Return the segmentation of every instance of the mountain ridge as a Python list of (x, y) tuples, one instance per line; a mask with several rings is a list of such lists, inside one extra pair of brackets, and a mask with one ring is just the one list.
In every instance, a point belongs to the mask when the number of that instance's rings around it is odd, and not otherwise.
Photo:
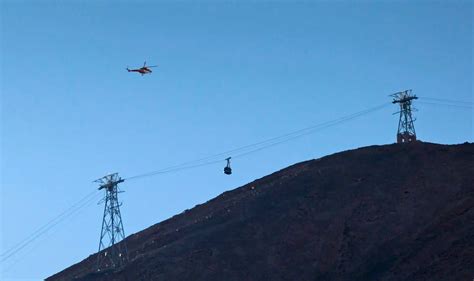
[(206, 202), (129, 236), (125, 240), (129, 249), (130, 262), (122, 269), (94, 273), (95, 254), (45, 280), (318, 280), (424, 280), (431, 278), (447, 280), (471, 280), (474, 276), (474, 181), (474, 144), (444, 145), (418, 142), (408, 144), (377, 145), (340, 152), (317, 159), (301, 162), (224, 193)]

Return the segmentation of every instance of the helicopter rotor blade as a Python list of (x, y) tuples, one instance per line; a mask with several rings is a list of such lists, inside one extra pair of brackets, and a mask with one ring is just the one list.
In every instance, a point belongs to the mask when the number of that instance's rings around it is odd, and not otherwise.
[(155, 65), (151, 66), (146, 66), (149, 68), (153, 67), (157, 67), (159, 65)]
[(146, 60), (143, 65), (144, 68), (146, 65)]

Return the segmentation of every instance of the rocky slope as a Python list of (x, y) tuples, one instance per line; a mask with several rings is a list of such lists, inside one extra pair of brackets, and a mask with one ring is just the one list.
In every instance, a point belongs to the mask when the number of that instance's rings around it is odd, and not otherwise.
[(126, 241), (130, 255), (130, 262), (121, 269), (93, 274), (96, 259), (95, 255), (48, 278), (47, 281), (66, 280), (204, 280), (208, 281), (321, 280), (474, 280), (474, 144), (442, 145), (418, 142), (413, 144), (373, 146), (344, 152), (297, 164), (238, 188), (224, 193), (210, 201), (128, 237)]

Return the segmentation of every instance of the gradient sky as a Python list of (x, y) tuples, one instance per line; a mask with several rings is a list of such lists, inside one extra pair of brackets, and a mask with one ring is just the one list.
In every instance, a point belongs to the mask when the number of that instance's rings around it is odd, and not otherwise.
[[(391, 101), (387, 95), (410, 88), (417, 96), (472, 101), (473, 53), (473, 1), (350, 1), (327, 2), (217, 1), (206, 2), (116, 1), (63, 1), (1, 0), (1, 253), (13, 246), (97, 187), (92, 181), (111, 172), (119, 172), (122, 177), (128, 177), (253, 143)], [(397, 126), (396, 106), (392, 105), (370, 115), (237, 159), (233, 163), (234, 174), (228, 177), (221, 172), (225, 163), (126, 182), (121, 185), (122, 212), (126, 234), (134, 233), (232, 189), (298, 162), (357, 147), (394, 142)], [(2, 280), (39, 280), (81, 260), (97, 250), (103, 206), (93, 203), (71, 219), (60, 224), (2, 265)], [(420, 99), (417, 108), (415, 125), (419, 140), (451, 144), (473, 141), (473, 112), (462, 108), (422, 104)], [(143, 76), (125, 71), (125, 67), (140, 66), (145, 60), (150, 64), (158, 64), (152, 75)]]

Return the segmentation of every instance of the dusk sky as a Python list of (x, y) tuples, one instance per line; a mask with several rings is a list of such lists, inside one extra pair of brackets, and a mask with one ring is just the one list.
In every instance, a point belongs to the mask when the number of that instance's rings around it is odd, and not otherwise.
[[(384, 104), (383, 108), (341, 124), (233, 159), (231, 176), (224, 175), (225, 157), (237, 156), (229, 153), (218, 163), (181, 171), (126, 181), (121, 186), (122, 215), (126, 235), (130, 235), (234, 188), (299, 162), (358, 147), (395, 143), (398, 122), (397, 105), (390, 104), (390, 94), (408, 89), (421, 98), (414, 103), (418, 139), (428, 142), (454, 144), (473, 141), (472, 81), (473, 73), (473, 1), (467, 1), (277, 1), (179, 1), (65, 1), (1, 0), (1, 186), (1, 254), (6, 252), (97, 188), (93, 180), (113, 172), (127, 178), (238, 148)], [(2, 280), (41, 280), (95, 253), (98, 248), (103, 206), (97, 204), (103, 194), (98, 191), (95, 198), (75, 214), (62, 221), (0, 264)], [(126, 67), (139, 67), (145, 62), (157, 66), (149, 76), (126, 72)], [(465, 101), (449, 104), (441, 100)]]

